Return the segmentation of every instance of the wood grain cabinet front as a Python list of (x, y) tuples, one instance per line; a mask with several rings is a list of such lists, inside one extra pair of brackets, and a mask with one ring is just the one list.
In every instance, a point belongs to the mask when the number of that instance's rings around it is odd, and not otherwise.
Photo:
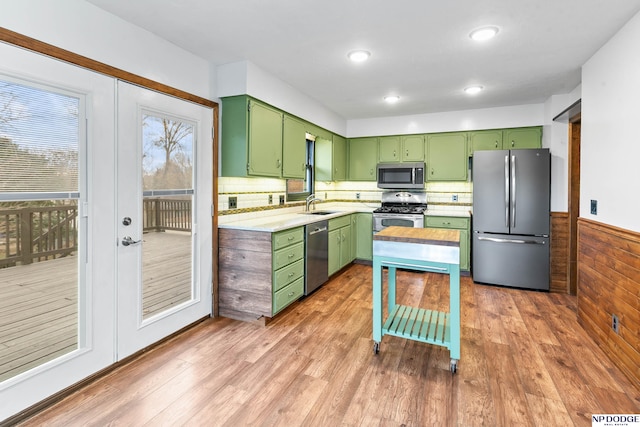
[(224, 228), (219, 228), (219, 314), (224, 317), (252, 321), (261, 317), (270, 318), (302, 296), (304, 291), (304, 227), (297, 227), (276, 233)]

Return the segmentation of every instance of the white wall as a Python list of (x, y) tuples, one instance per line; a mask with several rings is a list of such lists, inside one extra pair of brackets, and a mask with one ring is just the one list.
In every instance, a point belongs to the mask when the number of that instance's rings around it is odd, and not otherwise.
[(347, 126), (347, 137), (406, 134), (442, 132), (517, 127), (542, 125), (544, 121), (544, 104), (539, 104), (469, 110), (403, 116), (349, 120)]
[(208, 62), (145, 30), (139, 28), (82, 0), (22, 0), (18, 1), (2, 0), (0, 19), (0, 26), (84, 56), (205, 98), (211, 99), (213, 95), (210, 78), (211, 69)]
[[(637, 53), (640, 36), (640, 14), (637, 14), (583, 66), (582, 81), (581, 176), (581, 191), (580, 216), (640, 233), (640, 175), (639, 171), (640, 149), (640, 133), (638, 125), (640, 114), (638, 103), (640, 96), (640, 57)], [(592, 199), (598, 201), (598, 215), (590, 215), (590, 203)]]
[(551, 211), (558, 212), (564, 212), (568, 211), (568, 122), (553, 121), (554, 116), (555, 117), (581, 98), (581, 85), (568, 94), (556, 95), (549, 98), (544, 104), (545, 114), (545, 124), (543, 127), (543, 147), (549, 148), (552, 157), (551, 166)]
[(252, 96), (280, 109), (340, 135), (346, 136), (346, 120), (314, 99), (306, 95), (274, 76), (248, 61), (235, 62), (217, 67), (217, 85), (219, 97), (247, 94)]

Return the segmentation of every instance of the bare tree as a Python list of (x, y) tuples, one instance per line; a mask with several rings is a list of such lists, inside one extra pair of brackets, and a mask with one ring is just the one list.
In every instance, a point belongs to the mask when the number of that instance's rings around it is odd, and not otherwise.
[(24, 111), (19, 107), (17, 100), (17, 95), (11, 90), (12, 84), (0, 81), (0, 132), (7, 131), (9, 128), (11, 122), (22, 119), (27, 117)]

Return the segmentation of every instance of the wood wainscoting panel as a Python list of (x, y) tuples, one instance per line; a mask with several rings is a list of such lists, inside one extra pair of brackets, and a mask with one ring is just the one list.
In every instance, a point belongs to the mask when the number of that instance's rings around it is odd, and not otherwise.
[(568, 212), (551, 212), (551, 253), (550, 257), (551, 275), (550, 292), (569, 293), (567, 278), (568, 280), (569, 243), (569, 216)]
[[(621, 370), (640, 388), (640, 234), (590, 220), (578, 218), (578, 320), (595, 341)], [(612, 317), (615, 313), (619, 320), (619, 333), (615, 333), (612, 327)]]

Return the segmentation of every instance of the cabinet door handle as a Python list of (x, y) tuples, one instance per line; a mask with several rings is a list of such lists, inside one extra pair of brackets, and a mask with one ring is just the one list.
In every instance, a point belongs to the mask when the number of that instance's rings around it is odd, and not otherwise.
[(496, 139), (495, 144), (495, 148), (499, 147), (498, 146), (498, 142)]
[(431, 169), (431, 175), (435, 174), (434, 173), (434, 169), (432, 167)]
[(281, 166), (281, 162), (280, 159), (277, 159), (276, 164), (278, 168)]
[(511, 142), (511, 146), (514, 147), (515, 143), (515, 142), (513, 139)]
[(395, 159), (396, 155), (396, 150), (394, 150), (393, 152), (393, 156)]

